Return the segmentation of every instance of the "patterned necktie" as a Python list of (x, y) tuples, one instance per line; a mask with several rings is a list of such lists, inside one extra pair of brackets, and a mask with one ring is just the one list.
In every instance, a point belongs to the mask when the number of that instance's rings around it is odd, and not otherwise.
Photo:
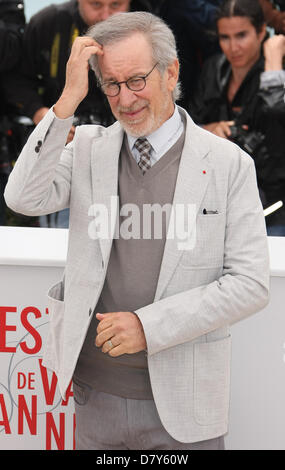
[(138, 151), (140, 155), (140, 159), (138, 163), (138, 165), (144, 174), (150, 167), (151, 169), (150, 156), (150, 151), (152, 147), (146, 138), (141, 138), (137, 139), (134, 145), (135, 147)]

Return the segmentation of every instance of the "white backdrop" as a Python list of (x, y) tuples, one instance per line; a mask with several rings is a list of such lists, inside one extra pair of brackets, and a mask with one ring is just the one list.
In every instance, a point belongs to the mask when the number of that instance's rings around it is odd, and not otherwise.
[(0, 319), (0, 449), (73, 449), (73, 401), (72, 396), (68, 401), (67, 405), (63, 404), (56, 386), (56, 377), (41, 366), (42, 350), (42, 345), (47, 335), (48, 325), (48, 317), (45, 300), (46, 296), (46, 287), (56, 282), (61, 277), (62, 269), (49, 267), (26, 266), (0, 266), (0, 272), (1, 286), (5, 286), (4, 293), (1, 287)]
[(56, 377), (41, 366), (42, 348), (48, 329), (48, 316), (46, 298), (47, 289), (61, 278), (65, 262), (68, 230), (57, 229), (0, 227), (0, 396), (0, 449), (30, 450), (53, 449), (73, 449), (74, 423), (74, 408), (72, 396), (63, 404), (58, 390)]

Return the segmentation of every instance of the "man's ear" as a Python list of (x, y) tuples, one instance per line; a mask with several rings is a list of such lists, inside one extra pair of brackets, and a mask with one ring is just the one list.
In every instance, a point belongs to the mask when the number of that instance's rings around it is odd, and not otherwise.
[(167, 79), (168, 89), (169, 91), (173, 91), (178, 81), (179, 73), (179, 62), (177, 58), (176, 58), (172, 64), (168, 66), (167, 71)]

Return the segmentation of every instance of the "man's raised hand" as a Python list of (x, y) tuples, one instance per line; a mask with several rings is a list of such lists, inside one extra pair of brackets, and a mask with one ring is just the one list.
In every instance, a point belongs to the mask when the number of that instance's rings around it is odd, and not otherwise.
[(78, 37), (74, 41), (69, 59), (66, 68), (66, 80), (64, 89), (59, 99), (54, 107), (54, 111), (57, 117), (61, 119), (67, 118), (73, 115), (81, 101), (85, 98), (88, 92), (88, 83), (89, 59), (94, 54), (103, 55), (103, 47), (90, 37)]

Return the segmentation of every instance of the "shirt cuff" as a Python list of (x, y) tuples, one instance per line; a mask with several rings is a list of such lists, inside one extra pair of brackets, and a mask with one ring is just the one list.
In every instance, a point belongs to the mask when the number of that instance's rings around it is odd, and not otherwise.
[(284, 87), (285, 81), (285, 70), (279, 70), (275, 71), (266, 71), (261, 73), (260, 80), (260, 89), (266, 89), (272, 87), (277, 87), (279, 86)]

